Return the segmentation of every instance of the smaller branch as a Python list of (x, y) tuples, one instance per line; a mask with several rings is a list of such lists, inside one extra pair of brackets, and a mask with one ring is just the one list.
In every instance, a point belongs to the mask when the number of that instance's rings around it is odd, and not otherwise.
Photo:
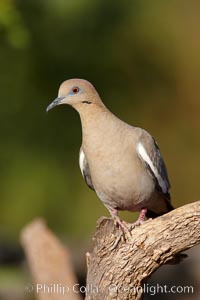
[(101, 218), (94, 239), (94, 247), (92, 253), (87, 253), (87, 265), (88, 269), (87, 280), (87, 286), (93, 287), (87, 290), (86, 300), (92, 300), (112, 299), (119, 300), (126, 299), (139, 300), (142, 296), (142, 285), (148, 279), (150, 275), (162, 265), (173, 260), (177, 254), (190, 248), (200, 243), (200, 201), (181, 207), (153, 220), (147, 220), (141, 225), (133, 229), (130, 236), (126, 236), (126, 241), (119, 238), (119, 231), (116, 227), (112, 219)]
[(44, 221), (40, 219), (37, 219), (23, 229), (21, 233), (21, 242), (24, 249), (33, 278), (34, 284), (29, 286), (29, 292), (34, 291), (38, 300), (81, 300), (80, 295), (73, 291), (74, 284), (77, 284), (77, 280), (74, 274), (68, 249), (62, 245), (58, 239), (46, 226)]

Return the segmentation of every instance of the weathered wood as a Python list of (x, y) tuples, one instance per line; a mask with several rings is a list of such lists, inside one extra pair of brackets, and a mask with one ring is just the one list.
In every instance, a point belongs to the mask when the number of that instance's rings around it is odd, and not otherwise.
[(119, 231), (116, 227), (112, 219), (102, 218), (100, 219), (94, 239), (94, 247), (92, 253), (87, 253), (87, 264), (88, 268), (87, 281), (87, 291), (86, 300), (97, 300), (110, 299), (121, 300), (130, 299), (139, 300), (142, 296), (142, 291), (141, 287), (151, 274), (162, 265), (170, 261), (179, 253), (200, 243), (200, 201), (180, 207), (169, 213), (155, 219), (146, 221), (140, 226), (133, 229), (130, 235), (125, 236), (125, 240), (120, 238)]

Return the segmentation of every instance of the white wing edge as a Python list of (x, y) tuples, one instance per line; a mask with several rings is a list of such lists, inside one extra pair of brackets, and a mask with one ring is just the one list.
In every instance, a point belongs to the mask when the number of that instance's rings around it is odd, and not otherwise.
[(163, 193), (167, 193), (166, 185), (165, 184), (162, 177), (160, 175), (156, 167), (157, 166), (154, 166), (153, 162), (141, 142), (140, 141), (137, 145), (137, 151), (141, 158), (148, 164), (157, 180), (163, 192)]
[(79, 164), (82, 175), (84, 178), (84, 165), (85, 155), (82, 149), (80, 150), (79, 159)]

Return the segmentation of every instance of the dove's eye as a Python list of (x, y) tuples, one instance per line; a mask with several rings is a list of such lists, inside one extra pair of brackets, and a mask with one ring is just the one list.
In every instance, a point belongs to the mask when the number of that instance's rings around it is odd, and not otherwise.
[(72, 88), (72, 93), (75, 94), (79, 93), (80, 90), (79, 87), (76, 86)]

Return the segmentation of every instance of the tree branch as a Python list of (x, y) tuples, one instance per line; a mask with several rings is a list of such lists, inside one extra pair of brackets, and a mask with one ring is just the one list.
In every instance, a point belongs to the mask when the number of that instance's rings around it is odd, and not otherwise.
[(142, 291), (141, 286), (147, 280), (150, 275), (162, 265), (170, 261), (179, 253), (200, 243), (200, 201), (180, 207), (169, 213), (155, 219), (146, 221), (140, 226), (133, 229), (130, 236), (125, 237), (126, 240), (120, 239), (119, 232), (112, 219), (102, 218), (99, 221), (94, 239), (94, 247), (92, 253), (87, 253), (87, 264), (88, 268), (87, 281), (87, 291), (86, 300), (119, 299), (130, 299), (139, 300), (142, 296)]

